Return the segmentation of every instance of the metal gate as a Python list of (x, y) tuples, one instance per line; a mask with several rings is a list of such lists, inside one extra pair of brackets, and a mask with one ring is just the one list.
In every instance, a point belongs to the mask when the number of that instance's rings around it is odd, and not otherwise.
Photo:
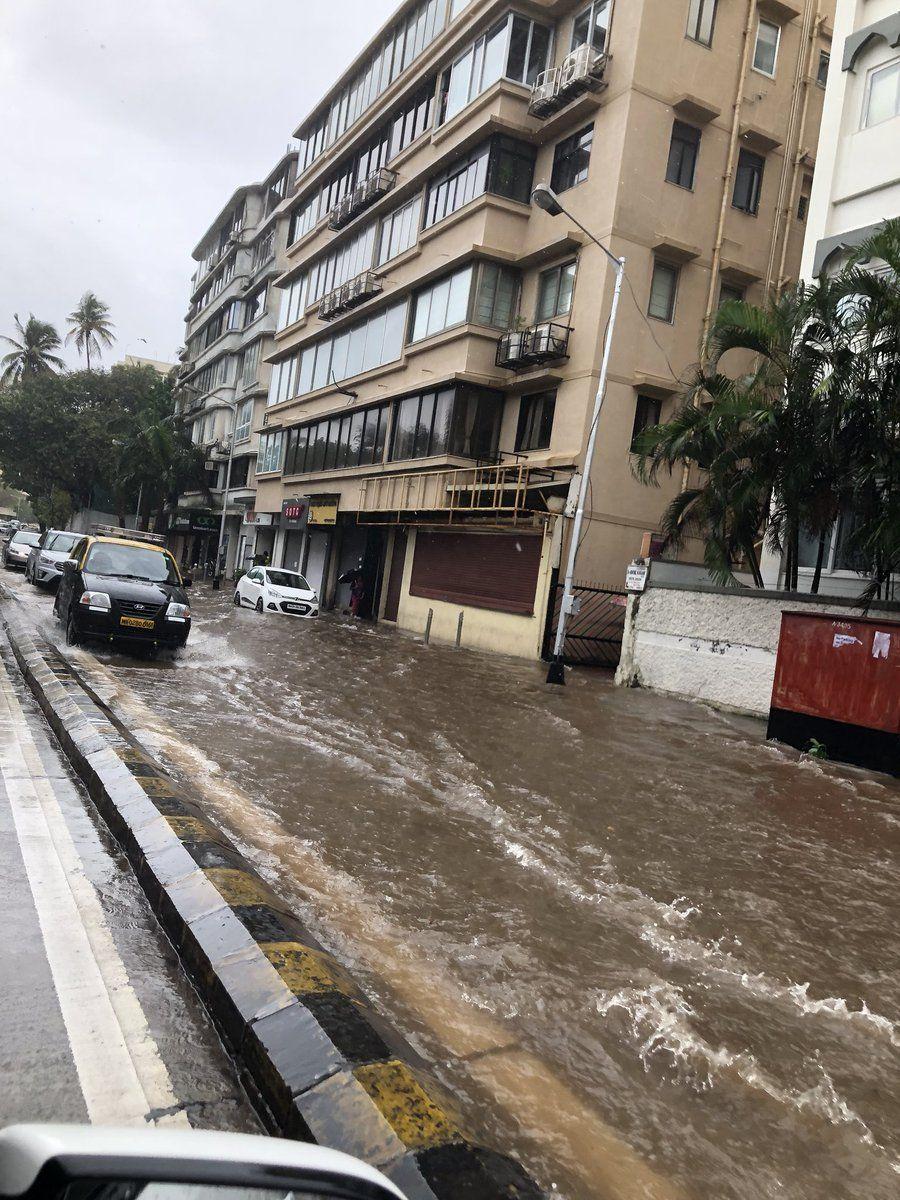
[[(585, 584), (576, 584), (573, 589), (577, 611), (572, 613), (568, 619), (563, 654), (565, 662), (571, 665), (597, 666), (615, 668), (620, 657), (627, 598), (626, 592)], [(563, 589), (563, 584), (555, 583), (552, 588), (552, 601), (549, 609), (542, 654), (546, 660), (551, 656), (559, 618)]]

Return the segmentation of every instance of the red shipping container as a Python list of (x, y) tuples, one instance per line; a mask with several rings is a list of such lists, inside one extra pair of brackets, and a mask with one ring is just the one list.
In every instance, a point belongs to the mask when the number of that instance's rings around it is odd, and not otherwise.
[(828, 757), (900, 774), (900, 622), (867, 617), (851, 618), (824, 613), (783, 612), (767, 735), (807, 751), (813, 738), (825, 746)]

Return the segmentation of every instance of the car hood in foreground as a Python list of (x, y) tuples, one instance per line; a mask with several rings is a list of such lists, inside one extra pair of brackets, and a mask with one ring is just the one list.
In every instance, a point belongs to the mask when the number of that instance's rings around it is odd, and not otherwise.
[(83, 572), (83, 581), (86, 590), (105, 592), (114, 600), (125, 600), (156, 605), (162, 605), (170, 599), (177, 603), (188, 604), (188, 598), (183, 588), (176, 584), (158, 583), (147, 581), (126, 579)]

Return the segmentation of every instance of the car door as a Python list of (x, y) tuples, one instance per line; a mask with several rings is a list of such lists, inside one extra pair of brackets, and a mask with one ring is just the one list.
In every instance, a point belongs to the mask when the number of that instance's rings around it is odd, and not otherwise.
[(244, 578), (243, 583), (243, 592), (245, 601), (254, 606), (262, 593), (262, 570), (257, 567), (251, 570)]
[[(69, 606), (72, 601), (74, 585), (79, 576), (77, 572), (63, 570), (57, 592), (56, 605), (57, 612), (64, 619)], [(86, 539), (80, 539), (72, 548), (68, 558), (76, 560), (81, 565), (87, 545)]]

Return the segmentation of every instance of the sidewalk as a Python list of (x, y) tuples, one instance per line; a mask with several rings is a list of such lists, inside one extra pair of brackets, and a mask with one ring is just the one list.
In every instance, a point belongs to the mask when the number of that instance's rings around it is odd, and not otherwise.
[(22, 1120), (83, 1121), (106, 1124), (201, 1126), (257, 1131), (258, 1124), (238, 1084), (232, 1066), (182, 978), (176, 958), (160, 932), (129, 869), (92, 812), (90, 800), (74, 777), (24, 685), (7, 645), (0, 650), (0, 890), (4, 898), (4, 918), (0, 925), (0, 960), (4, 984), (0, 992), (0, 1125)]

